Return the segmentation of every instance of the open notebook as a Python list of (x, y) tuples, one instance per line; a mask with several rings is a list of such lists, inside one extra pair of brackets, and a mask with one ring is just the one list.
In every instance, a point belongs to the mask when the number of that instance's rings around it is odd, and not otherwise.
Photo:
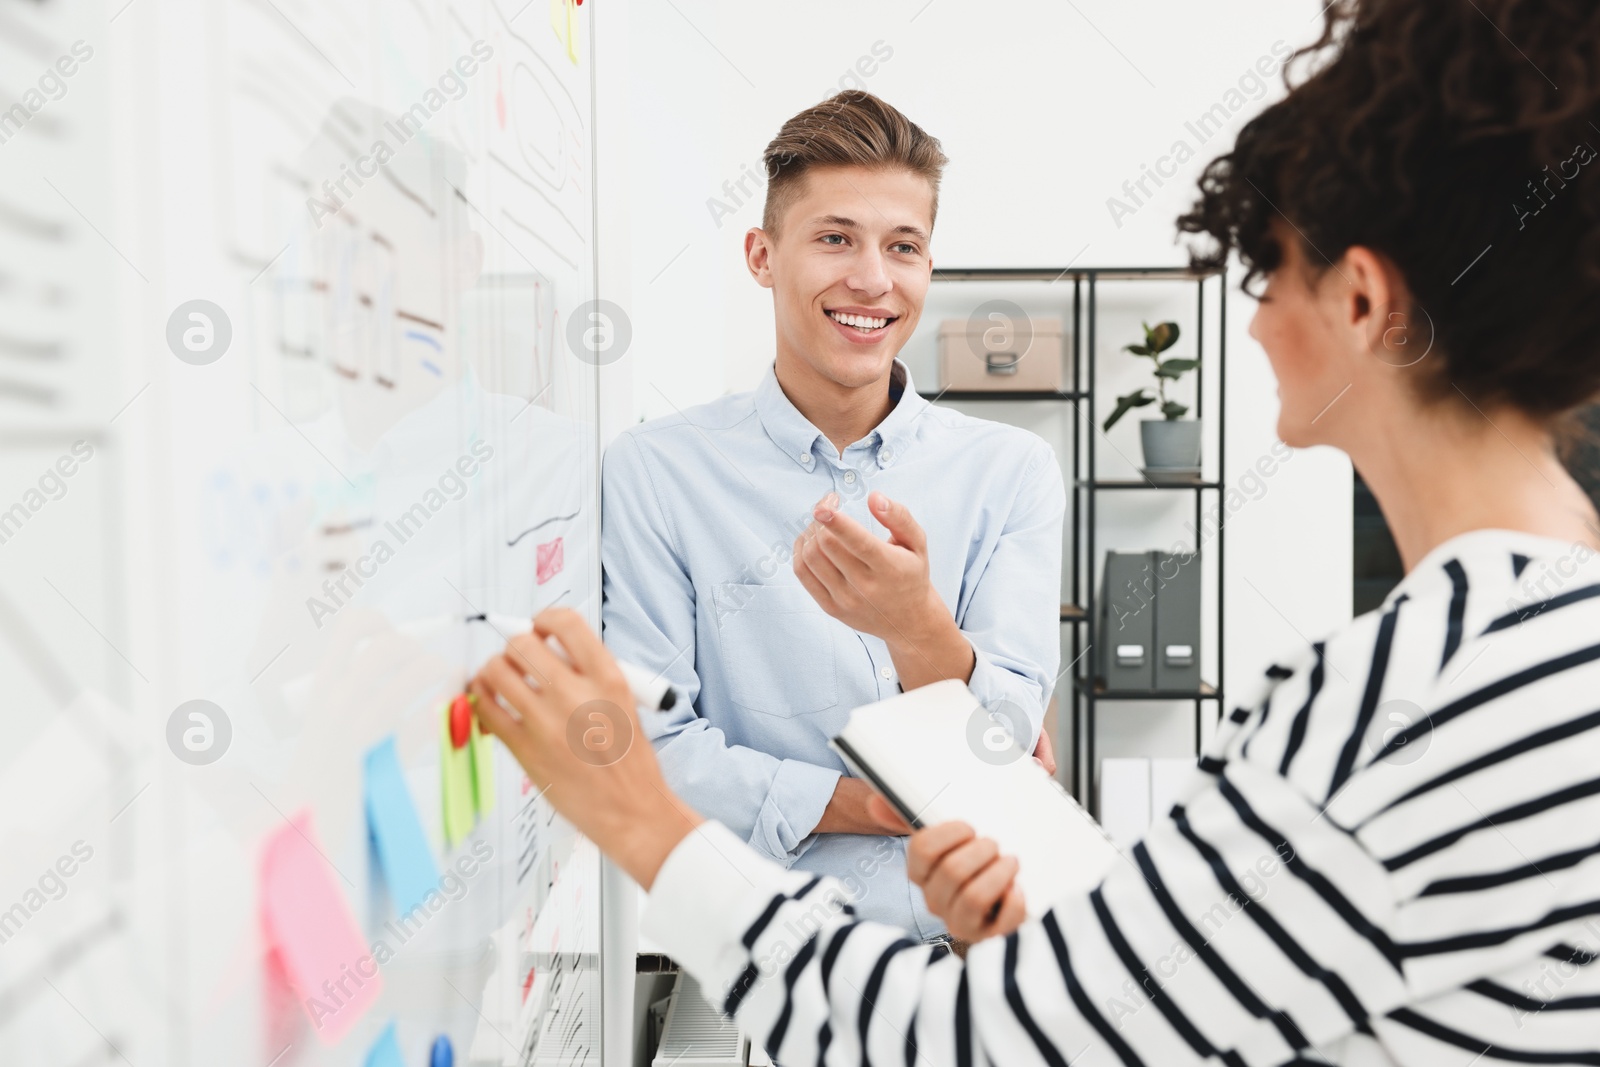
[(915, 828), (952, 820), (963, 820), (1019, 861), (1018, 880), (1030, 918), (1041, 914), (1060, 897), (1093, 888), (1120, 854), (1096, 822), (1010, 736), (999, 718), (992, 718), (962, 681), (946, 680), (856, 709), (832, 745), (855, 774), (870, 783)]

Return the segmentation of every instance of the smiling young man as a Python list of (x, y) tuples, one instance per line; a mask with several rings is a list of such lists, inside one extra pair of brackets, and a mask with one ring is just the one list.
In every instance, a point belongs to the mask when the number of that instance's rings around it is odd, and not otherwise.
[[(903, 828), (880, 823), (868, 810), (869, 786), (846, 774), (828, 745), (854, 707), (939, 680), (956, 677), (1033, 746), (1059, 666), (1058, 618), (1064, 488), (1052, 448), (1031, 433), (932, 406), (918, 394), (897, 355), (918, 324), (932, 270), (930, 246), (944, 156), (937, 141), (874, 95), (848, 90), (792, 118), (765, 151), (769, 181), (763, 223), (745, 236), (746, 264), (757, 283), (773, 291), (777, 357), (758, 388), (631, 428), (607, 449), (602, 477), (603, 637), (615, 656), (664, 674), (687, 700), (646, 724), (672, 788), (781, 864), (844, 879), (860, 913), (933, 938), (944, 929), (906, 878)], [(969, 735), (981, 739), (992, 724), (979, 720)]]

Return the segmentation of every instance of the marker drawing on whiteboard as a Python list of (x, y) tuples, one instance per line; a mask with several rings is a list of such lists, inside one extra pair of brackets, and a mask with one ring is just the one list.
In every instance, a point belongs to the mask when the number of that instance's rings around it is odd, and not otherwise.
[(561, 572), (564, 565), (564, 539), (558, 535), (552, 542), (537, 544), (536, 559), (536, 584), (544, 585)]
[(579, 512), (575, 511), (569, 514), (550, 517), (523, 531), (507, 542), (508, 546), (514, 546), (529, 534), (534, 532), (553, 522), (572, 520), (577, 517)]

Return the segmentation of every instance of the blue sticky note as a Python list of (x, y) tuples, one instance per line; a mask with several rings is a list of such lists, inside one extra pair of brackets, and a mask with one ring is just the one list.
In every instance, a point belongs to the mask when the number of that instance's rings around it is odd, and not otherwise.
[(425, 896), (439, 886), (439, 872), (399, 764), (394, 739), (392, 735), (366, 753), (364, 773), (365, 806), (369, 829), (397, 914), (405, 915), (422, 903)]
[(405, 1067), (398, 1043), (395, 1023), (391, 1020), (368, 1051), (364, 1063), (364, 1067)]

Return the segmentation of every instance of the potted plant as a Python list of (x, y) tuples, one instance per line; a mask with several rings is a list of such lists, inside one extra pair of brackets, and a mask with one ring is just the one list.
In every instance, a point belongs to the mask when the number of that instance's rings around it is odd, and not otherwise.
[(1186, 373), (1199, 367), (1199, 359), (1161, 358), (1179, 340), (1179, 326), (1172, 322), (1163, 322), (1154, 327), (1141, 323), (1145, 336), (1144, 344), (1128, 344), (1123, 350), (1153, 360), (1158, 394), (1152, 397), (1145, 388), (1119, 397), (1115, 408), (1102, 425), (1107, 431), (1131, 409), (1159, 402), (1163, 419), (1146, 419), (1141, 426), (1141, 439), (1146, 471), (1167, 474), (1198, 474), (1200, 469), (1201, 425), (1197, 420), (1182, 420), (1188, 407), (1167, 397), (1166, 387)]

